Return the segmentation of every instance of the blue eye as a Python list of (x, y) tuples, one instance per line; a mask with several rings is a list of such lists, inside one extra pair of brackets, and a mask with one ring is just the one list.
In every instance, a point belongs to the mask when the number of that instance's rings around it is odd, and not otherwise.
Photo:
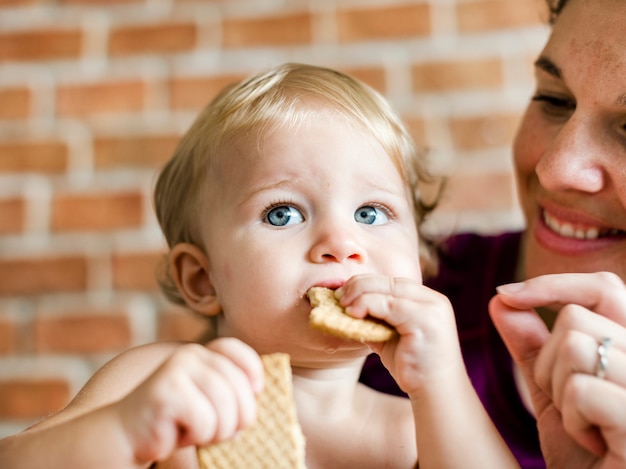
[(293, 206), (281, 205), (273, 208), (267, 212), (265, 219), (268, 223), (274, 226), (285, 226), (290, 224), (301, 223), (305, 220), (301, 212)]
[(383, 211), (375, 207), (371, 206), (363, 206), (356, 210), (354, 217), (355, 221), (366, 224), (373, 225), (378, 225), (383, 224), (389, 221), (387, 214)]

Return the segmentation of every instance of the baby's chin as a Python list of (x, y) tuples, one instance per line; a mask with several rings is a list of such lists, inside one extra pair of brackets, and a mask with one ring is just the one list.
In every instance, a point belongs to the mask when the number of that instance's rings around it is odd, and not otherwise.
[(312, 369), (340, 369), (354, 366), (360, 370), (366, 357), (371, 353), (368, 347), (361, 344), (361, 348), (358, 350), (354, 349), (352, 344), (348, 348), (329, 346), (316, 351), (294, 351), (290, 355), (292, 358), (292, 366), (296, 367)]
[[(295, 343), (274, 344), (274, 348), (280, 348), (281, 352), (289, 354), (292, 358), (292, 363), (297, 363), (303, 366), (322, 368), (326, 368), (330, 366), (341, 366), (347, 362), (365, 359), (371, 352), (368, 346), (357, 341), (329, 336), (318, 331), (311, 329), (307, 334), (307, 340), (303, 336)], [(273, 347), (268, 346), (264, 349), (269, 349)]]

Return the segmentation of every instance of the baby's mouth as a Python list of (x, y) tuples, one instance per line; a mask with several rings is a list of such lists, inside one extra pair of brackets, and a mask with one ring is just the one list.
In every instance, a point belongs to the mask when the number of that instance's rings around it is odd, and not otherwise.
[(542, 216), (545, 225), (552, 231), (565, 238), (579, 239), (584, 240), (593, 240), (601, 238), (610, 237), (622, 236), (626, 235), (625, 231), (613, 228), (604, 228), (593, 226), (579, 224), (562, 221), (551, 215), (544, 210)]

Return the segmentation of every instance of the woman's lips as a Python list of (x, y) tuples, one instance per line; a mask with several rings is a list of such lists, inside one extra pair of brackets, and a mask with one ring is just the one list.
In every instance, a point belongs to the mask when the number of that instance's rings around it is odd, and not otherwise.
[(560, 220), (555, 216), (544, 210), (542, 213), (542, 218), (545, 225), (553, 232), (564, 238), (583, 240), (594, 240), (601, 238), (615, 236), (624, 236), (626, 232), (613, 228), (605, 228)]
[(542, 211), (533, 227), (534, 238), (537, 243), (549, 252), (563, 256), (571, 256), (588, 255), (592, 253), (605, 253), (610, 249), (623, 249), (623, 244), (626, 239), (626, 231), (596, 225), (586, 222), (567, 220), (556, 216), (554, 212)]

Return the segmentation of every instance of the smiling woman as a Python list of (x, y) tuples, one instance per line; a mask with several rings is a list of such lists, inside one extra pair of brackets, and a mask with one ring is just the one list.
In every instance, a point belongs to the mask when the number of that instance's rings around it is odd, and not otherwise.
[[(524, 266), (527, 276), (559, 272), (590, 272), (609, 269), (626, 279), (626, 188), (623, 165), (626, 154), (626, 107), (622, 104), (626, 86), (623, 76), (626, 71), (626, 39), (621, 33), (624, 25), (622, 12), (606, 13), (621, 8), (618, 2), (604, 2), (600, 5), (570, 0), (555, 20), (551, 37), (536, 63), (536, 91), (523, 119), (514, 146), (518, 190), (528, 227), (524, 242), (525, 255)], [(575, 23), (581, 18), (586, 18), (584, 28)]]
[[(616, 375), (595, 376), (598, 347), (607, 336), (613, 338), (609, 362), (618, 366), (626, 349), (626, 198), (626, 2), (619, 0), (573, 0), (552, 2), (552, 34), (535, 63), (536, 88), (522, 120), (513, 147), (517, 188), (526, 223), (526, 231), (489, 237), (467, 234), (452, 236), (441, 249), (439, 276), (426, 282), (449, 296), (455, 308), (466, 366), (488, 412), (524, 468), (550, 467), (591, 467), (600, 460), (623, 467), (626, 462), (625, 421), (626, 381)], [(394, 392), (393, 384), (380, 375), (373, 358), (364, 369), (362, 380), (378, 388)], [(493, 324), (488, 317), (488, 304), (498, 285), (533, 278), (526, 284), (503, 289), (492, 304)], [(542, 307), (543, 316), (557, 317), (552, 334), (532, 311), (532, 307)], [(598, 429), (612, 428), (611, 432), (598, 433)], [(517, 364), (513, 364), (505, 343)], [(539, 360), (528, 360), (539, 353)], [(537, 423), (534, 414), (543, 416)]]

